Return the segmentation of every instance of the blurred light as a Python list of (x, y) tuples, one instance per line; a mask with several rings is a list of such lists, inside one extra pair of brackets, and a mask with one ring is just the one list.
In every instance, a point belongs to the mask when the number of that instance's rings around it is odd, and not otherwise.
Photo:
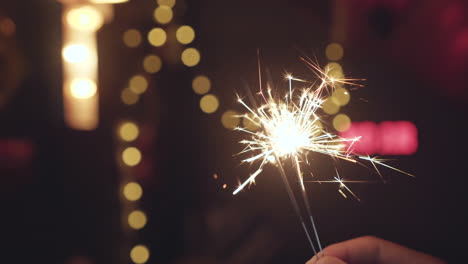
[(16, 29), (16, 26), (13, 20), (9, 18), (1, 18), (0, 21), (0, 34), (3, 34), (7, 36), (11, 36), (15, 33)]
[(139, 135), (139, 129), (137, 125), (135, 123), (131, 122), (125, 122), (127, 123), (123, 123), (119, 128), (119, 134), (122, 140), (129, 142), (134, 141)]
[(418, 132), (416, 127), (413, 123), (406, 121), (388, 121), (380, 123), (379, 125), (372, 122), (353, 122), (348, 130), (343, 133), (340, 133), (340, 136), (347, 138), (361, 137), (359, 141), (355, 142), (352, 147), (352, 151), (359, 154), (366, 154), (371, 155), (377, 153), (381, 155), (412, 155), (417, 151), (418, 145)]
[(138, 245), (133, 248), (132, 249), (130, 253), (130, 257), (133, 262), (137, 264), (142, 264), (147, 262), (149, 258), (150, 254), (148, 248), (142, 245)]
[(148, 40), (150, 44), (156, 47), (159, 47), (165, 44), (167, 37), (166, 32), (161, 28), (153, 28), (148, 34)]
[(123, 41), (125, 45), (132, 48), (136, 47), (140, 45), (142, 41), (142, 37), (141, 32), (135, 29), (130, 29), (126, 31), (125, 31), (123, 35)]
[(160, 5), (162, 6), (157, 7), (154, 12), (154, 17), (156, 21), (157, 22), (161, 24), (165, 24), (169, 23), (172, 19), (173, 17), (173, 13), (172, 9), (168, 6), (164, 5)]
[(200, 59), (200, 54), (198, 50), (194, 48), (187, 48), (182, 52), (181, 59), (184, 65), (191, 67), (195, 66), (199, 63)]
[(191, 43), (195, 38), (195, 32), (193, 28), (187, 25), (182, 25), (184, 26), (179, 27), (176, 32), (176, 37), (178, 41), (182, 44), (186, 44), (184, 45)]
[(350, 94), (347, 89), (343, 88), (339, 88), (335, 90), (332, 95), (332, 99), (336, 105), (343, 106), (349, 103), (350, 99)]
[(215, 95), (209, 94), (204, 96), (203, 96), (200, 101), (200, 107), (203, 112), (208, 114), (216, 112), (219, 106), (219, 102), (217, 97)]
[(192, 87), (195, 92), (196, 93), (201, 95), (205, 94), (210, 91), (211, 87), (211, 82), (209, 78), (203, 75), (198, 75), (200, 76), (195, 77), (192, 82)]
[(82, 78), (78, 78), (78, 79), (73, 80), (70, 85), (70, 90), (73, 97), (79, 99), (87, 99), (95, 95), (97, 91), (97, 87), (94, 81), (93, 81), (89, 79)]
[(379, 153), (383, 155), (411, 155), (415, 153), (418, 147), (418, 139), (417, 134), (418, 134), (416, 126), (412, 122), (402, 121), (394, 122), (386, 121), (379, 124), (380, 139), (381, 143)]
[(137, 76), (132, 77), (129, 82), (129, 89), (136, 94), (138, 94), (138, 95), (143, 93), (147, 90), (148, 86), (148, 82), (144, 76), (140, 75), (135, 75)]
[[(335, 62), (330, 62), (332, 63), (328, 63), (325, 67), (325, 71), (329, 77), (337, 79), (345, 77), (344, 76), (342, 68), (340, 64)], [(338, 83), (338, 85), (341, 85), (341, 83)]]
[(141, 229), (145, 226), (147, 222), (147, 218), (144, 212), (137, 210), (132, 212), (131, 212), (128, 217), (128, 223), (130, 227), (137, 230)]
[(339, 114), (335, 116), (333, 120), (333, 126), (337, 132), (343, 132), (349, 129), (351, 125), (351, 119), (345, 114)]
[(89, 0), (93, 3), (100, 4), (114, 4), (127, 2), (130, 0)]
[(167, 7), (173, 8), (175, 6), (176, 0), (157, 0), (158, 5), (165, 6), (169, 6)]
[(233, 129), (239, 126), (240, 120), (239, 114), (233, 111), (227, 111), (225, 112), (224, 112), (221, 118), (222, 125), (226, 128), (229, 129)]
[(143, 66), (144, 70), (148, 73), (156, 73), (160, 71), (162, 66), (162, 61), (160, 57), (156, 55), (149, 55), (145, 57), (143, 61)]
[(88, 58), (89, 54), (88, 48), (83, 45), (79, 44), (71, 44), (73, 45), (68, 45), (63, 49), (62, 54), (63, 58), (68, 62), (73, 63), (79, 63), (83, 62)]
[(69, 25), (78, 30), (89, 31), (95, 31), (101, 27), (103, 23), (103, 17), (101, 13), (95, 8), (91, 6), (85, 6), (77, 8), (71, 9), (66, 15), (66, 20)]
[(332, 43), (326, 46), (326, 55), (329, 60), (336, 61), (342, 59), (344, 52), (342, 45), (338, 43)]
[(122, 154), (122, 159), (125, 164), (132, 167), (138, 165), (140, 162), (142, 157), (141, 153), (137, 148), (133, 147), (129, 147), (125, 149)]
[(142, 196), (143, 195), (143, 191), (141, 185), (135, 182), (129, 182), (124, 186), (123, 193), (126, 199), (130, 201), (135, 201), (139, 200)]
[(245, 115), (242, 120), (243, 127), (248, 130), (253, 132), (258, 130), (261, 127), (255, 122), (253, 121), (259, 120), (251, 113), (249, 113)]
[(121, 93), (121, 99), (124, 104), (128, 105), (132, 105), (139, 101), (139, 95), (134, 93), (130, 89), (126, 88), (127, 89), (123, 89)]
[(323, 111), (328, 114), (331, 115), (337, 114), (340, 109), (340, 106), (336, 104), (332, 98), (333, 97), (329, 97), (323, 102), (322, 107)]

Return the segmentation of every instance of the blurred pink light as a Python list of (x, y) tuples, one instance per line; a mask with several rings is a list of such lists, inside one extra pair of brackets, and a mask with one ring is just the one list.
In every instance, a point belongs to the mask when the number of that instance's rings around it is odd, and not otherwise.
[(359, 141), (354, 143), (352, 147), (352, 151), (358, 154), (371, 155), (375, 154), (386, 155), (412, 155), (417, 151), (418, 145), (418, 135), (416, 126), (412, 123), (407, 121), (387, 121), (379, 124), (371, 122), (353, 122), (350, 129), (340, 134), (343, 138), (352, 138), (361, 137)]

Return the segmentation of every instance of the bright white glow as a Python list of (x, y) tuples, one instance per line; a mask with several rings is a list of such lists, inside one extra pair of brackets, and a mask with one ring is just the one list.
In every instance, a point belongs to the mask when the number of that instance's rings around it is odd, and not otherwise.
[(70, 45), (66, 45), (62, 52), (63, 57), (67, 62), (72, 63), (79, 63), (83, 62), (87, 59), (89, 55), (89, 51), (88, 50), (84, 45), (78, 44), (74, 44)]
[(78, 30), (89, 31), (94, 31), (100, 28), (103, 23), (103, 17), (101, 13), (95, 8), (91, 6), (84, 6), (78, 8), (72, 9), (67, 13), (66, 18), (68, 24), (72, 27)]
[(71, 82), (70, 88), (72, 96), (78, 99), (86, 99), (91, 97), (95, 95), (97, 90), (97, 87), (95, 82), (89, 79), (79, 78), (81, 79), (76, 79)]

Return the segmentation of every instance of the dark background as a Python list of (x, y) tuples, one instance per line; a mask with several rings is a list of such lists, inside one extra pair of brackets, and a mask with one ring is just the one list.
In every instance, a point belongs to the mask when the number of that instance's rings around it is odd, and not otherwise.
[[(0, 146), (5, 148), (5, 142), (22, 141), (26, 146), (24, 162), (13, 163), (12, 152), (0, 155), (0, 181), (2, 262), (29, 263), (79, 263), (74, 256), (82, 256), (92, 263), (130, 263), (127, 245), (136, 242), (146, 244), (152, 253), (149, 263), (303, 263), (313, 255), (288, 200), (284, 187), (276, 171), (269, 168), (258, 180), (256, 186), (236, 196), (230, 195), (238, 180), (248, 175), (250, 168), (239, 165), (239, 157), (232, 156), (240, 150), (238, 133), (222, 128), (220, 120), (222, 112), (229, 109), (243, 110), (235, 101), (235, 92), (242, 92), (246, 83), (257, 88), (257, 48), (261, 51), (262, 63), (278, 84), (282, 85), (281, 74), (286, 71), (305, 73), (297, 57), (306, 53), (325, 65), (324, 48), (334, 39), (335, 11), (338, 1), (219, 1), (209, 0), (185, 2), (183, 16), (177, 18), (179, 23), (193, 25), (198, 36), (193, 45), (201, 51), (202, 63), (193, 69), (177, 65), (166, 67), (154, 77), (155, 86), (134, 109), (123, 108), (119, 101), (120, 90), (137, 68), (139, 58), (152, 51), (149, 45), (131, 50), (122, 45), (121, 36), (127, 28), (137, 28), (144, 33), (155, 26), (151, 16), (156, 1), (136, 0), (115, 6), (115, 19), (99, 31), (100, 71), (100, 126), (93, 132), (72, 131), (64, 125), (61, 89), (61, 5), (53, 0), (0, 1), (0, 15), (12, 18), (16, 25), (14, 37), (1, 37), (0, 71), (5, 79), (5, 68), (13, 63), (22, 71), (20, 84), (0, 111)], [(340, 197), (334, 185), (312, 185), (311, 201), (322, 242), (326, 245), (362, 235), (374, 235), (455, 262), (463, 262), (466, 232), (466, 144), (468, 49), (467, 5), (462, 1), (376, 1), (347, 1), (343, 43), (345, 54), (342, 64), (346, 73), (357, 78), (365, 78), (365, 88), (352, 92), (352, 102), (343, 109), (355, 121), (407, 120), (415, 123), (419, 131), (419, 148), (416, 155), (397, 157), (393, 164), (416, 175), (415, 179), (387, 170), (383, 170), (390, 183), (352, 186), (362, 202)], [(145, 189), (140, 207), (148, 213), (148, 225), (130, 239), (122, 230), (119, 174), (116, 161), (115, 125), (123, 118), (134, 118), (144, 125), (148, 138), (138, 142), (149, 166), (138, 180)], [(201, 73), (210, 77), (221, 105), (216, 114), (206, 115), (198, 107), (199, 96), (191, 92), (191, 79)], [(364, 175), (374, 177), (368, 169), (338, 164), (351, 177)], [(214, 172), (220, 175), (218, 180), (213, 179)]]

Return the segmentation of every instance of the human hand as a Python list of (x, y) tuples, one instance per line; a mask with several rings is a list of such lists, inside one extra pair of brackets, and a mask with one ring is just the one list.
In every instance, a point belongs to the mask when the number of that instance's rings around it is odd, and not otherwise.
[(305, 264), (445, 264), (446, 262), (436, 258), (391, 242), (374, 237), (366, 236), (331, 245), (318, 254), (319, 257), (315, 256)]

